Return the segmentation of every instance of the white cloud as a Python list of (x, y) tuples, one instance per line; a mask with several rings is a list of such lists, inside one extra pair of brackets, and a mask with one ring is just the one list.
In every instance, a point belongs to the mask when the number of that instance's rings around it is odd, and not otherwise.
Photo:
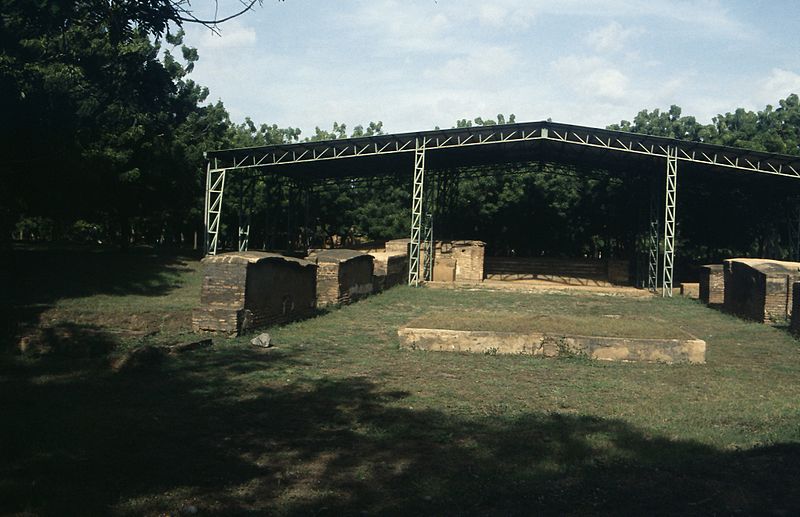
[(464, 6), (468, 12), (477, 13), (477, 19), (481, 24), (496, 28), (517, 29), (527, 28), (536, 16), (538, 10), (535, 2), (520, 0), (495, 0), (491, 2), (486, 2), (480, 1), (477, 5), (468, 3)]
[(800, 74), (787, 70), (779, 68), (773, 68), (768, 76), (761, 81), (758, 89), (756, 103), (761, 106), (768, 104), (776, 105), (778, 100), (786, 98), (789, 94), (793, 93), (800, 94)]
[(424, 78), (449, 83), (477, 83), (509, 81), (508, 73), (514, 69), (520, 62), (520, 58), (509, 48), (500, 46), (492, 46), (488, 47), (480, 47), (472, 50), (465, 56), (455, 57), (446, 61), (443, 65), (437, 65), (425, 71)]
[(208, 50), (221, 50), (248, 47), (254, 47), (257, 42), (257, 34), (255, 29), (244, 25), (239, 19), (235, 19), (220, 25), (218, 29), (219, 34), (216, 34), (209, 30), (205, 29), (199, 33), (198, 46)]
[[(757, 62), (759, 40), (735, 43), (741, 36), (742, 10), (715, 0), (678, 1), (612, 0), (603, 1), (467, 0), (366, 0), (345, 5), (319, 0), (318, 10), (289, 1), (270, 11), (266, 5), (259, 14), (222, 25), (223, 37), (212, 36), (205, 30), (187, 28), (187, 43), (198, 47), (200, 58), (192, 78), (211, 88), (211, 100), (222, 98), (235, 121), (250, 115), (255, 121), (302, 127), (306, 136), (317, 125), (327, 127), (335, 120), (352, 125), (382, 119), (390, 132), (451, 126), (459, 118), (514, 113), (519, 121), (548, 118), (578, 124), (602, 126), (633, 117), (640, 109), (667, 108), (671, 103), (684, 107), (684, 113), (702, 119), (740, 106), (757, 110), (799, 89), (797, 61), (785, 55), (773, 62)], [(719, 55), (734, 46), (743, 50), (738, 66), (723, 66)]]
[(628, 90), (630, 79), (611, 63), (602, 58), (591, 57), (567, 56), (559, 59), (552, 63), (552, 68), (561, 85), (572, 90), (586, 99), (598, 98), (606, 100), (620, 100), (631, 95)]
[(424, 4), (415, 4), (393, 0), (375, 0), (368, 2), (364, 2), (351, 13), (342, 16), (343, 20), (353, 29), (367, 33), (371, 39), (387, 46), (412, 51), (435, 51), (451, 48), (453, 44), (448, 34), (452, 28), (448, 13), (436, 3)]
[(645, 32), (639, 28), (625, 28), (616, 21), (612, 22), (600, 28), (590, 32), (586, 37), (586, 41), (596, 52), (614, 52), (622, 50), (634, 36), (635, 37)]

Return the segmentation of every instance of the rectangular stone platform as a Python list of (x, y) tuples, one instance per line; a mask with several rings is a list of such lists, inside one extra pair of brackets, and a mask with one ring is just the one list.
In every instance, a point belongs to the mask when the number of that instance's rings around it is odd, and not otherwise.
[(463, 352), (487, 354), (518, 354), (551, 357), (563, 355), (581, 355), (592, 359), (629, 362), (684, 363), (705, 364), (706, 341), (698, 339), (648, 339), (590, 336), (563, 335), (531, 332), (524, 333), (415, 328), (403, 327), (397, 331), (401, 348), (413, 350)]

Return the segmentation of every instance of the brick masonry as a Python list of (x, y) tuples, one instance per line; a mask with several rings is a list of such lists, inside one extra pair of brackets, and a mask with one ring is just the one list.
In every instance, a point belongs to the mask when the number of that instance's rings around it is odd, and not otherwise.
[(764, 323), (783, 322), (792, 315), (793, 299), (793, 286), (800, 278), (800, 263), (761, 259), (746, 259), (738, 258), (724, 260), (724, 307), (726, 311), (744, 318)]
[(377, 293), (394, 286), (403, 284), (407, 282), (408, 272), (408, 257), (406, 253), (373, 252), (368, 253), (373, 257), (373, 292)]
[[(800, 310), (796, 311), (792, 311), (790, 322), (790, 328), (792, 332), (796, 334), (800, 334)], [(792, 306), (796, 307), (800, 306), (800, 282), (794, 282), (792, 285)]]
[(301, 318), (313, 313), (316, 301), (316, 265), (310, 262), (270, 253), (253, 251), (249, 252), (226, 253), (203, 258), (203, 280), (201, 290), (201, 306), (192, 312), (192, 326), (194, 331), (213, 331), (238, 334), (251, 329)]
[(711, 264), (700, 267), (699, 290), (699, 297), (702, 302), (711, 305), (722, 305), (724, 301), (725, 281), (724, 268), (723, 264)]
[(680, 283), (680, 292), (681, 296), (693, 299), (699, 299), (699, 283)]
[(373, 290), (373, 257), (366, 253), (354, 250), (338, 249), (326, 249), (315, 251), (306, 258), (318, 265), (316, 290), (317, 294), (317, 307), (323, 307), (330, 305), (347, 304), (369, 295)]
[(611, 259), (606, 260), (596, 259), (567, 259), (555, 257), (488, 257), (485, 262), (486, 278), (494, 280), (543, 280), (573, 285), (594, 285), (599, 286), (622, 285), (630, 285), (629, 262), (625, 260)]

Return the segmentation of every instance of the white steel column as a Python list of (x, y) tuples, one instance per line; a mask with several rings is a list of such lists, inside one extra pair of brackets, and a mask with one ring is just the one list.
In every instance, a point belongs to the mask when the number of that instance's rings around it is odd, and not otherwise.
[(409, 271), (408, 284), (414, 286), (418, 286), (420, 281), (420, 249), (422, 218), (422, 212), (424, 181), (425, 159), (425, 139), (416, 139), (415, 144), (414, 169), (412, 199), (411, 229), (409, 255)]
[(648, 248), (648, 270), (647, 289), (653, 292), (656, 292), (658, 285), (659, 242), (659, 222), (657, 205), (655, 197), (655, 192), (651, 188), (650, 201), (650, 207), (649, 228), (647, 240)]
[(203, 248), (204, 254), (208, 254), (209, 248), (209, 213), (210, 199), (211, 177), (211, 165), (210, 160), (207, 163), (206, 185), (205, 189), (204, 212)]
[(240, 223), (239, 230), (239, 242), (238, 247), (240, 252), (248, 251), (249, 241), (249, 233), (250, 229), (249, 218), (248, 216), (248, 222), (245, 224)]
[(206, 203), (206, 218), (207, 222), (206, 241), (207, 242), (206, 251), (206, 255), (215, 255), (217, 250), (224, 188), (226, 169), (218, 171), (213, 171), (209, 170), (207, 180)]
[(251, 217), (252, 207), (252, 192), (249, 193), (247, 206), (245, 210), (245, 183), (243, 179), (240, 185), (239, 202), (238, 240), (238, 249), (240, 252), (244, 252), (248, 250), (249, 242), (249, 237)]
[(670, 145), (667, 149), (666, 172), (666, 188), (664, 230), (663, 288), (662, 291), (662, 296), (667, 297), (672, 297), (673, 293), (673, 275), (675, 240), (676, 202), (677, 172), (677, 148)]

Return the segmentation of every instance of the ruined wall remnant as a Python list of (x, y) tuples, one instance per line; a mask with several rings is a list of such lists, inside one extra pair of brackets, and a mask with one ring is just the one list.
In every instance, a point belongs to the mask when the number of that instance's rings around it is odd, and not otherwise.
[(681, 296), (693, 299), (699, 299), (699, 283), (680, 283), (680, 292)]
[(701, 301), (710, 305), (720, 305), (724, 303), (725, 281), (724, 269), (722, 264), (711, 264), (700, 267), (699, 290), (699, 296)]
[(314, 263), (273, 253), (250, 251), (219, 254), (203, 258), (203, 281), (201, 291), (201, 306), (192, 312), (192, 326), (194, 331), (213, 331), (239, 334), (249, 329), (298, 319), (313, 313), (316, 301), (316, 267)]
[(369, 295), (373, 289), (373, 256), (360, 251), (343, 249), (325, 249), (315, 251), (306, 258), (317, 264), (317, 307), (323, 307), (328, 305), (347, 304)]
[[(796, 334), (800, 334), (800, 310), (796, 311), (792, 311), (790, 322), (790, 330)], [(792, 285), (792, 307), (800, 307), (800, 282), (794, 282)]]
[[(463, 241), (454, 241), (450, 243), (451, 257), (456, 260), (455, 275), (455, 281), (478, 282), (482, 282), (484, 278), (485, 243), (481, 241), (471, 240), (465, 240)], [(443, 258), (445, 255), (445, 243), (441, 246)]]
[(800, 279), (800, 263), (779, 261), (766, 259), (747, 259), (738, 258), (724, 260), (724, 307), (726, 311), (744, 318), (764, 323), (785, 321), (792, 314), (793, 295), (792, 291), (794, 283)]
[(373, 258), (373, 292), (377, 293), (394, 286), (403, 284), (407, 282), (408, 274), (408, 255), (405, 253), (393, 252), (371, 252), (369, 253)]
[(594, 285), (599, 286), (622, 285), (630, 285), (629, 261), (614, 259), (585, 259), (550, 257), (486, 257), (486, 279), (497, 280), (541, 280), (574, 285)]

